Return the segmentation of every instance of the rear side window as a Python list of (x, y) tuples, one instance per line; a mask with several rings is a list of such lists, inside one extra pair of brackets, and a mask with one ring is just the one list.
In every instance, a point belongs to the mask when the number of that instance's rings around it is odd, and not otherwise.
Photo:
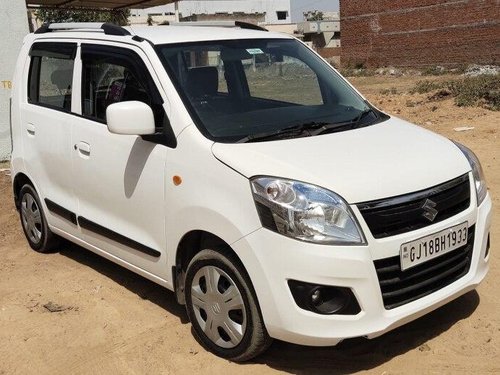
[(161, 127), (164, 115), (161, 97), (145, 65), (139, 55), (132, 51), (123, 48), (106, 46), (84, 45), (82, 47), (82, 114), (86, 117), (102, 122), (106, 122), (106, 109), (110, 104), (126, 101), (140, 101), (149, 105), (153, 111), (157, 127)]
[(32, 47), (30, 53), (31, 59), (29, 76), (28, 81), (28, 102), (32, 104), (36, 104), (69, 112), (71, 110), (72, 90), (72, 85), (76, 44), (70, 43), (35, 43)]

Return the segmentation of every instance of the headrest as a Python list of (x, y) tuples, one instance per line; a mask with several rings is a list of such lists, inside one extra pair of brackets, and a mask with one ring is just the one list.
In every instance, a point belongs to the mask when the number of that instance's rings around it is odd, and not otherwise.
[(67, 89), (72, 86), (73, 70), (71, 69), (64, 69), (59, 70), (55, 70), (51, 75), (51, 82), (61, 90), (63, 89)]
[(197, 97), (205, 95), (216, 95), (218, 91), (218, 86), (219, 82), (218, 75), (218, 71), (217, 67), (212, 67), (201, 67), (193, 68), (189, 69), (187, 79), (187, 89), (188, 93), (192, 96)]

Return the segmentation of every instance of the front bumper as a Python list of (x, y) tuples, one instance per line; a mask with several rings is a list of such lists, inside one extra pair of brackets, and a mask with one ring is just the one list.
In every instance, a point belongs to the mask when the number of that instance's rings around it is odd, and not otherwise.
[[(399, 235), (375, 240), (364, 222), (360, 219), (360, 224), (367, 238), (368, 246), (350, 247), (317, 245), (299, 241), (282, 236), (265, 229), (260, 229), (231, 245), (245, 266), (253, 283), (258, 299), (266, 327), (270, 336), (285, 341), (303, 345), (320, 346), (336, 345), (345, 338), (364, 336), (370, 338), (374, 338), (424, 315), (475, 288), (484, 278), (488, 270), (489, 255), (485, 257), (488, 235), (491, 224), (491, 200), (489, 194), (480, 207), (476, 207), (475, 199), (471, 199), (471, 206), (466, 210), (446, 220), (421, 229)], [(442, 230), (465, 221), (470, 226), (475, 225), (474, 246), (470, 269), (466, 275), (447, 286), (417, 300), (390, 310), (385, 309), (373, 260), (381, 259), (398, 255), (401, 244)], [(351, 288), (361, 308), (361, 312), (356, 315), (321, 315), (299, 308), (294, 301), (287, 282), (291, 279), (316, 284)], [(360, 218), (360, 213), (354, 208), (356, 216)]]

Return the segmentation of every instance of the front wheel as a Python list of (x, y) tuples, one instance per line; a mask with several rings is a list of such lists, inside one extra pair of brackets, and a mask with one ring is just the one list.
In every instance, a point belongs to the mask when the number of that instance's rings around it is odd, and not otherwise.
[(208, 350), (221, 357), (236, 361), (245, 361), (255, 357), (267, 349), (271, 342), (264, 325), (253, 289), (247, 275), (238, 261), (213, 250), (203, 250), (191, 260), (186, 273), (186, 309), (196, 335), (202, 345)]

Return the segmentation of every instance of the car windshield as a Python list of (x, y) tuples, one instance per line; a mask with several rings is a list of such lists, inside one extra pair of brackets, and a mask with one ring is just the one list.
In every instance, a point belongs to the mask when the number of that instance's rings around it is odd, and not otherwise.
[[(375, 122), (380, 116), (334, 70), (307, 47), (294, 39), (253, 39), (249, 40), (230, 40), (163, 45), (157, 46), (157, 51), (193, 118), (204, 135), (213, 140), (223, 142), (247, 141), (253, 139), (259, 140), (259, 135), (265, 135), (262, 139), (287, 133), (287, 138), (304, 135), (306, 130), (322, 128), (311, 136), (328, 131), (326, 126), (340, 128), (345, 125), (361, 124), (365, 126)], [(365, 117), (368, 112), (374, 113)]]

